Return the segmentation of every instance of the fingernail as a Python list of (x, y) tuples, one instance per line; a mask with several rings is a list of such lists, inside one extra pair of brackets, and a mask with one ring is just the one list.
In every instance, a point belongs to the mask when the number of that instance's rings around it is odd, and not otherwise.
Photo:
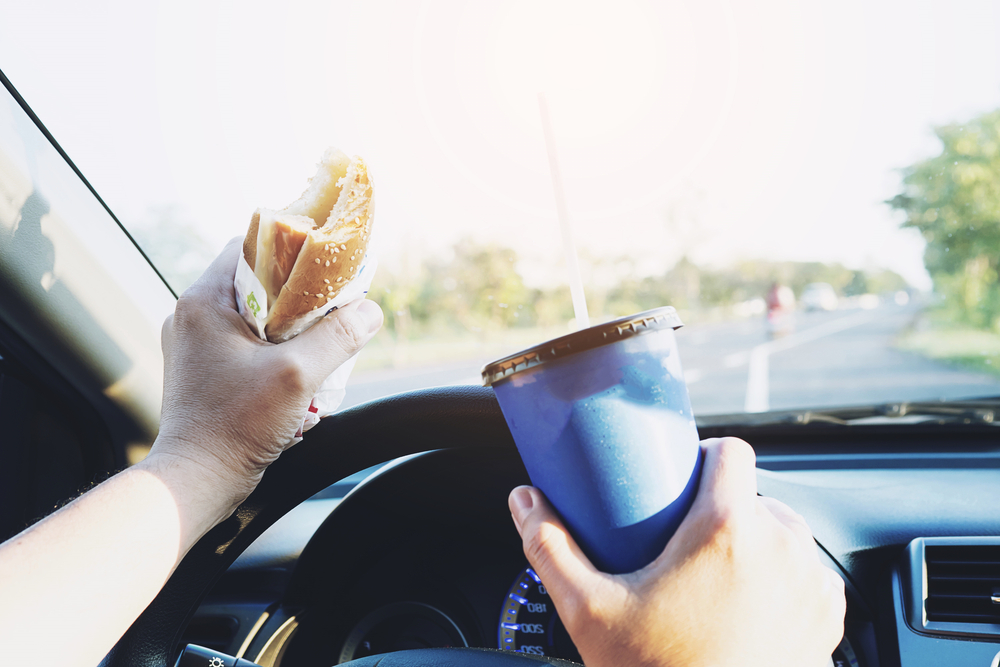
[(511, 493), (509, 499), (509, 505), (512, 517), (519, 532), (520, 532), (523, 521), (531, 510), (533, 506), (533, 498), (528, 488), (522, 486), (514, 489)]
[(357, 312), (364, 318), (368, 328), (368, 333), (374, 333), (381, 328), (383, 320), (383, 315), (381, 310), (377, 304), (370, 300), (365, 299), (361, 301), (357, 308)]

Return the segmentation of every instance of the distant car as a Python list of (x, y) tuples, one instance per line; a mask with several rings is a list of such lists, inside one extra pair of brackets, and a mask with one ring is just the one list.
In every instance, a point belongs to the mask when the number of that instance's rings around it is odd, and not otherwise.
[(836, 310), (838, 305), (838, 298), (836, 292), (830, 284), (826, 283), (810, 283), (804, 290), (801, 296), (801, 302), (807, 311), (814, 311), (818, 310), (829, 311)]

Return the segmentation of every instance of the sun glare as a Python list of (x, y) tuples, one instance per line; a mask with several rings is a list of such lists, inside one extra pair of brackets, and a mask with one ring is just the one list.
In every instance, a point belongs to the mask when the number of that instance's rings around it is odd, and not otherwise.
[(609, 13), (607, 3), (590, 0), (518, 0), (502, 4), (491, 35), (492, 85), (494, 94), (510, 115), (534, 129), (538, 126), (537, 94), (542, 91), (549, 102), (560, 138), (567, 141), (605, 140), (618, 133), (633, 119), (645, 112), (650, 97), (665, 80), (664, 48), (655, 32), (647, 3), (624, 0), (615, 4), (615, 11)]

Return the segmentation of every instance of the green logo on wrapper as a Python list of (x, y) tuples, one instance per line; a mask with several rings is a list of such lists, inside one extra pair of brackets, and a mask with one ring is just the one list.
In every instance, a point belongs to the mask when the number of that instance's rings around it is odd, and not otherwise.
[(255, 317), (259, 317), (260, 306), (256, 299), (255, 295), (252, 292), (247, 296), (246, 301), (247, 305)]

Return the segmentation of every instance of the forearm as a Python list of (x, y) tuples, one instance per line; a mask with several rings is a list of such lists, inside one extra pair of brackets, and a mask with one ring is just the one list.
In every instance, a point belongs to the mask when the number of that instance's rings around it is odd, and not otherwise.
[(232, 501), (225, 496), (219, 482), (210, 478), (190, 462), (155, 455), (103, 483), (49, 517), (0, 546), (0, 637), (11, 664), (95, 666), (158, 592), (187, 550), (212, 526), (231, 511)]
[(178, 301), (176, 312), (163, 324), (164, 396), (159, 440), (148, 459), (102, 484), (43, 521), (0, 546), (0, 663), (20, 665), (96, 665), (153, 599), (189, 548), (251, 492), (266, 468), (286, 448), (323, 380), (360, 350), (381, 326), (382, 313), (374, 303), (360, 299), (327, 315), (306, 332), (280, 345), (267, 344), (252, 334), (237, 311), (233, 279), (240, 254), (241, 239), (234, 239), (206, 272)]

